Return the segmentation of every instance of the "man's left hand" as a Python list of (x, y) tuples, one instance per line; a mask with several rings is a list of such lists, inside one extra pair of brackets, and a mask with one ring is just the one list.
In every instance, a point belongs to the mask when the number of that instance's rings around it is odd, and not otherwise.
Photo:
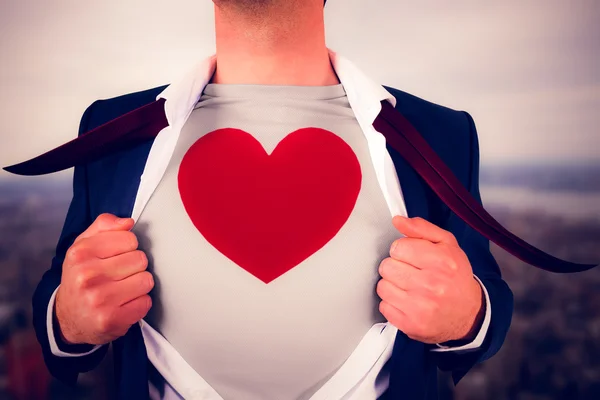
[(397, 216), (392, 221), (394, 225), (405, 237), (397, 240), (391, 245), (390, 257), (383, 260), (379, 267), (379, 272), (382, 277), (377, 286), (377, 292), (382, 300), (379, 309), (389, 322), (412, 339), (431, 344), (457, 340), (472, 340), (479, 329), (483, 318), (484, 300), (481, 286), (475, 278), (468, 258), (459, 246), (454, 235), (421, 218), (408, 218)]

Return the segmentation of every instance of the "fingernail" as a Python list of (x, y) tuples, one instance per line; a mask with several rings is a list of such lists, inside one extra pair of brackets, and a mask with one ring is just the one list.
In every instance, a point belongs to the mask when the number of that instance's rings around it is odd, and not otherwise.
[(393, 217), (392, 220), (397, 219), (402, 219), (406, 218), (400, 215), (397, 215)]
[(117, 224), (124, 225), (128, 222), (129, 218), (121, 218), (117, 219)]
[(391, 250), (392, 254), (394, 252), (396, 247), (397, 247), (398, 241), (396, 241), (398, 240), (394, 241), (392, 245)]

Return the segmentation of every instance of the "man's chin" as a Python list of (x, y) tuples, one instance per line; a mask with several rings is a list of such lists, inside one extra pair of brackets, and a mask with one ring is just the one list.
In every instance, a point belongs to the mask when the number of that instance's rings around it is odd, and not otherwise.
[(257, 9), (261, 7), (268, 7), (278, 3), (282, 2), (282, 0), (213, 0), (213, 3), (219, 7), (224, 8), (232, 7), (243, 9), (241, 8)]

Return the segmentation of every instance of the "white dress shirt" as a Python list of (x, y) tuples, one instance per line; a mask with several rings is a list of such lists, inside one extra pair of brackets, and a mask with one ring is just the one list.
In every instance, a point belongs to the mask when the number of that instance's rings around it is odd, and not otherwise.
[[(372, 125), (381, 109), (381, 101), (386, 100), (395, 106), (396, 100), (384, 87), (373, 82), (348, 60), (330, 50), (329, 54), (333, 66), (347, 95), (349, 103), (366, 138), (376, 177), (389, 209), (391, 217), (397, 215), (407, 216), (403, 195), (393, 162), (386, 148), (386, 139)], [(213, 55), (202, 61), (179, 81), (170, 85), (157, 96), (157, 100), (162, 98), (166, 100), (164, 105), (168, 126), (160, 131), (153, 143), (142, 175), (131, 216), (136, 222), (162, 177), (169, 162), (182, 128), (193, 110), (215, 70), (217, 56)], [(340, 399), (373, 400), (383, 394), (389, 385), (388, 371), (383, 368), (391, 356), (397, 329), (389, 323), (379, 323), (370, 329), (348, 359), (331, 379), (312, 396), (310, 400), (336, 400)], [(140, 324), (149, 359), (167, 382), (164, 399), (181, 399), (223, 400), (209, 384), (193, 370), (164, 337), (142, 319)], [(485, 296), (486, 310), (482, 326), (475, 339), (471, 343), (458, 347), (439, 346), (431, 351), (438, 352), (459, 351), (477, 348), (481, 346), (487, 333), (491, 318), (490, 300), (486, 288), (481, 283)], [(71, 354), (60, 350), (53, 335), (52, 318), (56, 290), (48, 303), (47, 326), (51, 351), (57, 357), (79, 357), (95, 352), (100, 345), (85, 353)], [(151, 386), (151, 398), (157, 398), (158, 392)]]

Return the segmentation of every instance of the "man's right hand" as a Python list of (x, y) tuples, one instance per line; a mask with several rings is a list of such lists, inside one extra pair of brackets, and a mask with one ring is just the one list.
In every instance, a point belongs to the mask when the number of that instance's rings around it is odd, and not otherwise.
[(89, 344), (100, 345), (108, 343), (124, 335), (132, 325), (144, 317), (151, 307), (152, 303), (149, 293), (154, 285), (153, 276), (146, 270), (148, 262), (146, 255), (138, 249), (138, 242), (134, 233), (129, 232), (135, 222), (130, 218), (120, 219), (110, 214), (101, 214), (90, 227), (77, 238), (67, 252), (63, 265), (61, 282), (56, 295), (55, 312), (62, 338), (67, 344)]

